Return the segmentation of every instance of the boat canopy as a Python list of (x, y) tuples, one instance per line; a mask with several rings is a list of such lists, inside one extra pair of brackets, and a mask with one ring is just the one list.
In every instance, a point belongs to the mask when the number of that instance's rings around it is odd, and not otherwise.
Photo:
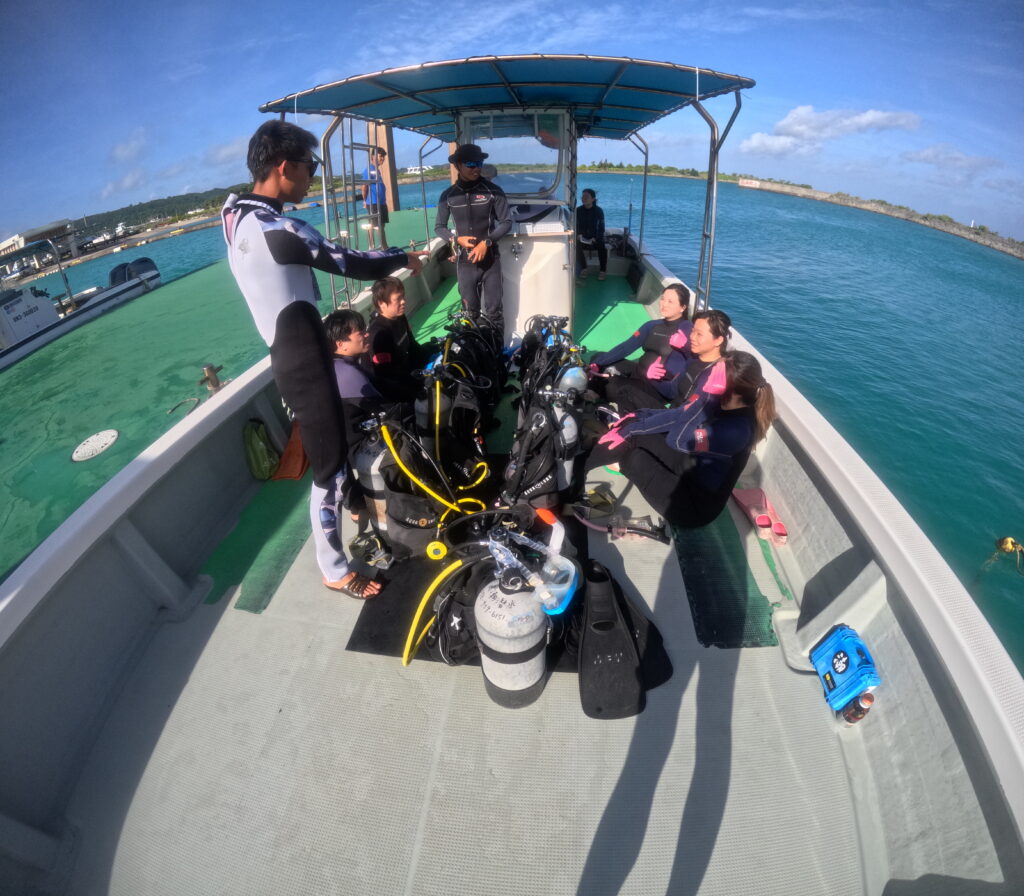
[(753, 87), (753, 79), (675, 64), (620, 57), (572, 55), (513, 55), (474, 57), (390, 69), (353, 77), (296, 93), (261, 105), (261, 112), (345, 115), (413, 131), (448, 142), (457, 140), (456, 114), (480, 110), (546, 109), (571, 110), (579, 136), (624, 140), (657, 120), (695, 102)]

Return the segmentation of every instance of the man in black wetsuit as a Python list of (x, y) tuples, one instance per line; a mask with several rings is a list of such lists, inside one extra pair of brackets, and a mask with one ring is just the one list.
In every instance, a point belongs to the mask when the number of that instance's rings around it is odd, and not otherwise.
[[(447, 241), (455, 239), (458, 245), (457, 266), (458, 285), (464, 310), (473, 319), (493, 326), (500, 334), (503, 330), (502, 291), (502, 276), (497, 241), (511, 229), (511, 220), (507, 199), (502, 189), (481, 176), (482, 162), (489, 156), (474, 144), (463, 144), (448, 159), (455, 166), (458, 178), (439, 198), (435, 229), (437, 235)], [(454, 231), (447, 226), (450, 216), (454, 224)]]
[(250, 140), (247, 163), (254, 180), (253, 194), (229, 195), (221, 214), (231, 270), (251, 311), (256, 327), (269, 347), (272, 370), (280, 392), (299, 423), (302, 442), (313, 471), (310, 513), (318, 563), (326, 586), (358, 598), (372, 597), (381, 587), (351, 569), (328, 518), (336, 513), (337, 499), (347, 472), (347, 449), (342, 410), (333, 372), (333, 346), (329, 346), (317, 304), (320, 297), (313, 269), (352, 278), (377, 279), (406, 266), (416, 274), (423, 267), (417, 254), (394, 249), (360, 252), (336, 246), (305, 221), (283, 216), (284, 202), (298, 203), (306, 195), (319, 161), (312, 156), (317, 137), (292, 123), (273, 120), (265, 122)]

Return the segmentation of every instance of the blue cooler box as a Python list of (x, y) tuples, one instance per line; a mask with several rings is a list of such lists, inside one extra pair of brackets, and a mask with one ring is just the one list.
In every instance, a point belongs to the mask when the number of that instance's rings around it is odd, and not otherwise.
[(881, 681), (870, 653), (858, 633), (844, 623), (832, 628), (810, 652), (810, 659), (822, 683), (826, 700), (833, 711), (838, 711), (860, 694), (879, 685)]

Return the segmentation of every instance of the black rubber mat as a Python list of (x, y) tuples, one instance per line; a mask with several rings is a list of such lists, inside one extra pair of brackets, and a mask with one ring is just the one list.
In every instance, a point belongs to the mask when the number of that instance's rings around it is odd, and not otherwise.
[(760, 591), (750, 571), (740, 538), (729, 514), (724, 511), (714, 522), (704, 527), (693, 529), (675, 528), (674, 533), (677, 554), (685, 583), (697, 638), (702, 645), (728, 648), (776, 646), (778, 642), (771, 625), (772, 608), (768, 599)]

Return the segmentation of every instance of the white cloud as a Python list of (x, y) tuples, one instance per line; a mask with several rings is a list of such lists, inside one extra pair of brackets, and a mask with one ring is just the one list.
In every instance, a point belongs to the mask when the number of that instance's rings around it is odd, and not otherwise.
[(144, 171), (139, 167), (125, 174), (120, 180), (110, 182), (105, 186), (101, 192), (101, 198), (105, 200), (115, 194), (127, 192), (138, 188), (144, 183), (145, 179)]
[(769, 155), (809, 155), (819, 151), (824, 142), (855, 134), (888, 130), (915, 130), (920, 124), (920, 117), (911, 112), (885, 112), (877, 110), (825, 110), (817, 113), (812, 105), (797, 106), (775, 125), (771, 135), (759, 131), (740, 144), (740, 152)]
[(993, 190), (1007, 197), (1013, 197), (1019, 201), (1024, 202), (1024, 181), (1009, 179), (991, 179), (983, 182), (982, 186)]
[(998, 160), (986, 157), (967, 155), (948, 143), (933, 145), (918, 151), (903, 153), (902, 158), (907, 161), (921, 163), (932, 166), (941, 174), (955, 179), (959, 182), (972, 181), (980, 172), (1002, 165)]
[(248, 150), (249, 136), (236, 138), (228, 143), (215, 144), (208, 147), (205, 154), (205, 160), (208, 165), (219, 166), (227, 164), (244, 165)]
[(759, 132), (752, 135), (741, 143), (740, 152), (764, 155), (778, 156), (801, 155), (808, 155), (816, 152), (819, 147), (815, 144), (803, 142), (792, 136), (772, 135)]
[(813, 106), (799, 106), (794, 109), (774, 127), (775, 134), (794, 137), (799, 140), (818, 142), (858, 133), (885, 130), (914, 130), (920, 125), (920, 118), (913, 113), (897, 112), (838, 110), (815, 111)]
[(137, 160), (142, 154), (146, 145), (146, 138), (144, 129), (138, 127), (126, 140), (115, 145), (111, 151), (111, 159), (117, 164), (124, 164)]
[(178, 84), (187, 80), (193, 80), (198, 78), (205, 74), (208, 70), (208, 66), (200, 62), (191, 62), (187, 63), (179, 64), (165, 72), (165, 77), (173, 84)]

